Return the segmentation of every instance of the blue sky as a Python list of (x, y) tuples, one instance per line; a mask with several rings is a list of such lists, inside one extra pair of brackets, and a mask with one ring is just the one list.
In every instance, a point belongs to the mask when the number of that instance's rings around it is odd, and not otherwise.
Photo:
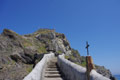
[(82, 55), (86, 55), (86, 51), (85, 47), (86, 45), (86, 41), (88, 41), (90, 45), (90, 53), (93, 58), (95, 64), (102, 65), (111, 70), (113, 74), (120, 74), (120, 23), (120, 1), (118, 0), (0, 0), (0, 32), (2, 32), (4, 28), (7, 28), (12, 30), (22, 35), (23, 34), (31, 33), (35, 31), (40, 28), (45, 28), (56, 29), (57, 32), (64, 33), (69, 41), (72, 47), (78, 50), (79, 50), (80, 54)]

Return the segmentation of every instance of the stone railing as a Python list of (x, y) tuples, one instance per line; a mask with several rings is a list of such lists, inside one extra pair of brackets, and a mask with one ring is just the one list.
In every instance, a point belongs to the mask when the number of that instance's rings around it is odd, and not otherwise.
[(38, 63), (37, 64), (33, 70), (22, 80), (42, 80), (42, 77), (43, 71), (48, 61), (52, 59), (54, 57), (54, 53), (49, 53), (51, 54), (45, 54), (41, 61)]
[[(59, 55), (58, 58), (58, 65), (60, 68), (62, 72), (68, 80), (87, 80), (86, 75), (86, 68), (83, 67), (72, 62), (67, 60), (67, 59), (64, 58), (64, 53), (63, 55)], [(90, 78), (92, 78), (89, 80), (111, 80), (101, 75), (94, 70), (92, 70), (90, 74)]]

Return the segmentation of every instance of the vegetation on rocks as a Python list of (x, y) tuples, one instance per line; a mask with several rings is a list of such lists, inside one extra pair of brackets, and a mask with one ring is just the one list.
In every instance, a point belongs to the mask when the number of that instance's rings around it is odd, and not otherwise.
[(22, 39), (24, 40), (23, 43), (24, 48), (32, 46), (32, 43), (28, 40), (26, 39)]
[[(14, 80), (22, 80), (33, 68), (37, 62), (41, 60), (44, 55), (44, 53), (49, 53), (49, 51), (55, 51), (57, 53), (62, 54), (60, 53), (65, 52), (69, 51), (70, 47), (68, 44), (67, 45), (63, 43), (69, 43), (63, 34), (57, 33), (52, 29), (41, 29), (31, 34), (24, 35), (20, 35), (13, 31), (8, 29), (4, 29), (3, 33), (0, 36), (0, 75), (0, 80), (7, 80), (5, 79)], [(62, 37), (59, 37), (60, 36)]]
[(30, 73), (32, 71), (33, 67), (33, 65), (29, 65), (29, 66), (30, 67), (26, 68), (28, 73)]
[(77, 50), (73, 49), (71, 50), (71, 54), (67, 55), (65, 55), (65, 58), (77, 64), (81, 64), (81, 58), (80, 54)]
[(45, 47), (46, 46), (42, 46), (38, 48), (37, 51), (37, 52), (41, 54), (42, 53), (47, 53), (47, 51)]
[[(85, 57), (79, 55), (81, 54), (76, 50), (71, 48), (69, 43), (64, 34), (58, 33), (53, 29), (40, 29), (37, 31), (33, 33), (25, 35), (20, 35), (13, 31), (6, 29), (5, 28), (3, 32), (0, 36), (0, 80), (22, 80), (33, 68), (37, 62), (41, 60), (45, 53), (50, 53), (48, 52), (52, 51), (56, 53), (60, 54), (64, 53), (65, 54), (65, 58), (77, 64), (81, 65), (85, 67), (86, 65)], [(105, 70), (107, 70), (105, 75), (104, 76), (110, 77), (111, 75), (110, 71), (104, 68), (105, 69), (101, 69), (99, 66), (97, 71), (102, 74)]]
[(60, 51), (55, 52), (59, 54), (60, 54), (64, 53), (63, 52), (59, 50)]

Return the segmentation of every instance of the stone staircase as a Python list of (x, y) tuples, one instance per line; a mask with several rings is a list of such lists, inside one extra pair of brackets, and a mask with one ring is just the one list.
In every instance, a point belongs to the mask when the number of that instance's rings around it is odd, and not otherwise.
[(48, 63), (46, 68), (45, 71), (44, 76), (44, 80), (64, 80), (63, 77), (63, 76), (60, 71), (59, 67), (57, 65), (57, 58), (54, 59)]

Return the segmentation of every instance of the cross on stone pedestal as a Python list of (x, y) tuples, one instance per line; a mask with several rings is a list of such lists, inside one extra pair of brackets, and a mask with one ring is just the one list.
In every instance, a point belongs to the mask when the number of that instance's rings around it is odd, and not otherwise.
[(90, 80), (90, 73), (92, 69), (95, 69), (92, 58), (93, 57), (89, 56), (89, 50), (88, 49), (90, 45), (89, 46), (88, 42), (86, 42), (86, 47), (87, 51), (86, 62), (87, 74), (87, 80)]
[(89, 50), (88, 49), (90, 45), (89, 46), (88, 42), (86, 42), (86, 46), (87, 52), (87, 56), (89, 56)]

